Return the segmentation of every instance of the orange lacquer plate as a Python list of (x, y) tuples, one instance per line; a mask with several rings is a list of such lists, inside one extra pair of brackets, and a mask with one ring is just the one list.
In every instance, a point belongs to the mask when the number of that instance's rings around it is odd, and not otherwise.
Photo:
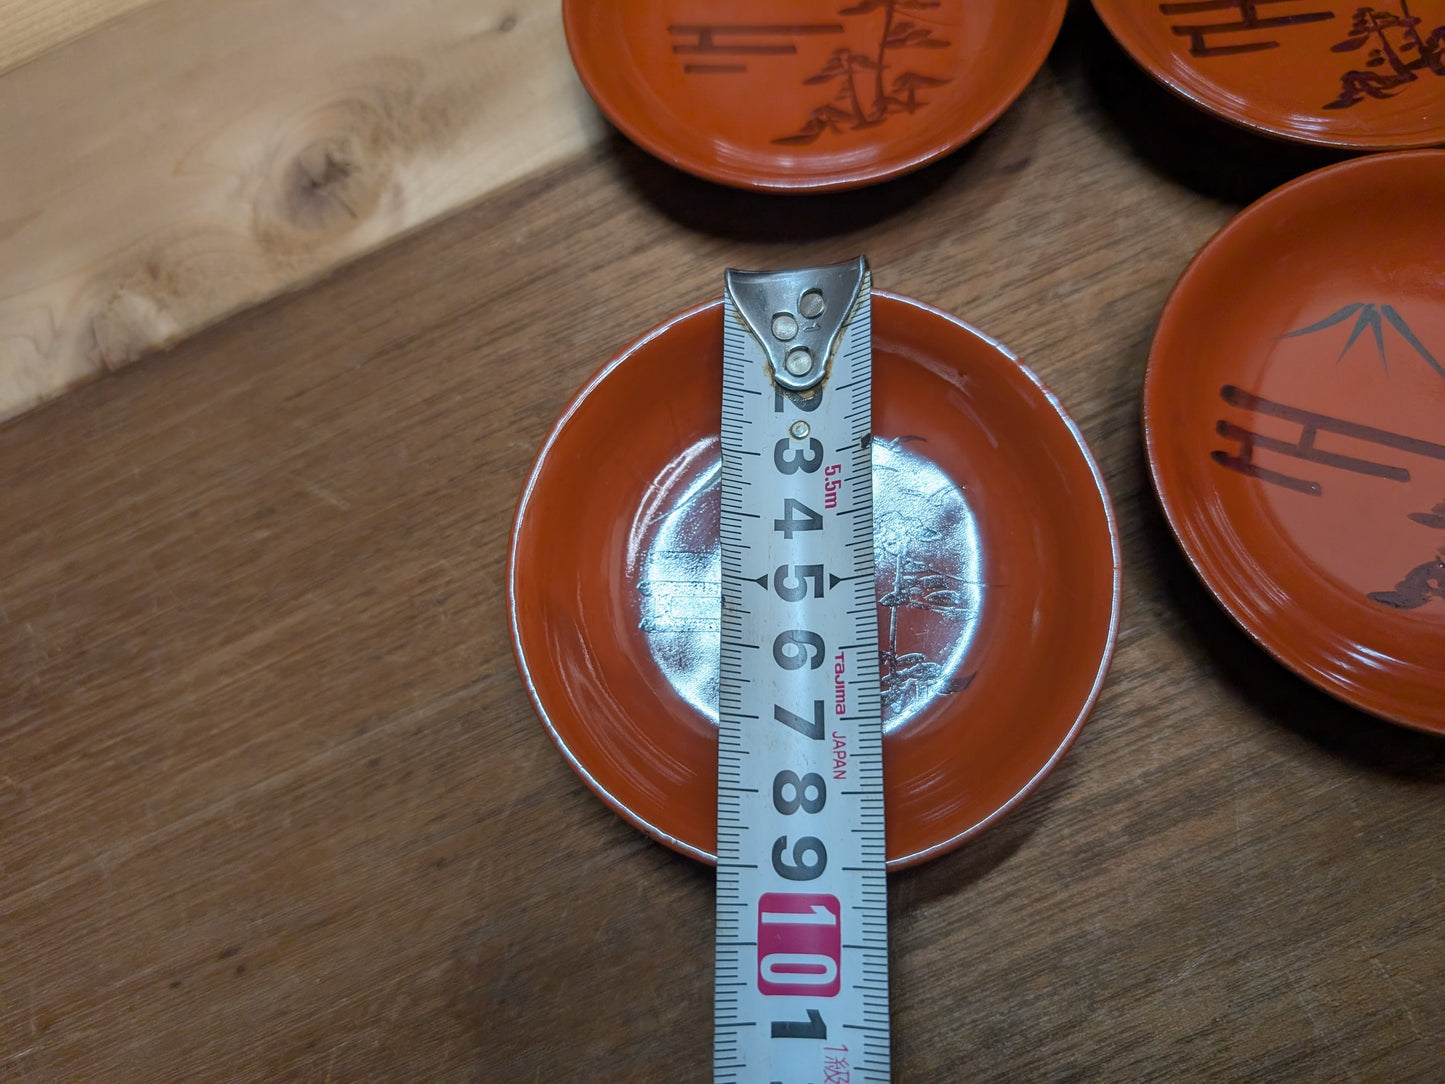
[(718, 182), (747, 188), (812, 191), (853, 187), (902, 174), (956, 149), (986, 128), (1014, 101), (1041, 66), (1061, 26), (1067, 0), (788, 0), (737, 0), (723, 5), (709, 0), (563, 0), (564, 26), (573, 61), (583, 83), (605, 115), (634, 142), (681, 169)]
[(1386, 0), (1373, 6), (1338, 0), (1094, 0), (1094, 7), (1115, 38), (1146, 70), (1183, 97), (1229, 121), (1280, 137), (1325, 146), (1379, 150), (1427, 147), (1445, 142), (1445, 0)]
[[(892, 868), (923, 861), (980, 831), (1025, 797), (1057, 762), (1082, 726), (1104, 679), (1119, 614), (1119, 546), (1107, 495), (1080, 434), (1056, 401), (1011, 354), (967, 325), (912, 300), (874, 292), (873, 474), (888, 856)], [(509, 605), (517, 662), (541, 718), (565, 757), (604, 801), (636, 826), (680, 852), (711, 862), (716, 843), (717, 698), (720, 582), (718, 540), (722, 306), (718, 301), (676, 317), (630, 347), (592, 379), (565, 411), (540, 452), (516, 513), (509, 569)]]
[(1166, 306), (1151, 350), (1144, 390), (1145, 437), (1155, 483), (1174, 532), (1204, 581), (1244, 629), (1285, 664), (1332, 695), (1388, 719), (1445, 735), (1445, 258), (1438, 240), (1445, 217), (1445, 151), (1418, 151), (1360, 158), (1301, 177), (1247, 208), (1214, 237), (1185, 271)]

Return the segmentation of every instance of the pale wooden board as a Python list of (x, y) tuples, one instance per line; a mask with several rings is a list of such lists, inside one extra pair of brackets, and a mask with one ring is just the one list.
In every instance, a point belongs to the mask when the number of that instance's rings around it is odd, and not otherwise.
[(46, 52), (93, 30), (104, 23), (157, 0), (0, 0), (0, 74), (25, 63)]
[(419, 5), (388, 0), (218, 0), (206, 4), (166, 0), (139, 8), (0, 77), (0, 420), (105, 370), (122, 366), (235, 310), (282, 292), (478, 197), (586, 147), (603, 129), (569, 66), (556, 3), (519, 5), (501, 0), (445, 0)]

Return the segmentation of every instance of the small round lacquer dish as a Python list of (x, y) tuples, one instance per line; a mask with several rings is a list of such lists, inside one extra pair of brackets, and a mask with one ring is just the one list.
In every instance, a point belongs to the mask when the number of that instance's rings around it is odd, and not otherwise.
[[(1102, 684), (1120, 607), (1118, 542), (1107, 496), (1081, 436), (1055, 400), (1011, 354), (967, 325), (909, 299), (873, 293), (874, 540), (879, 625), (888, 857), (892, 868), (923, 861), (978, 832), (1020, 801), (1050, 770), (1078, 733)], [(638, 827), (681, 852), (712, 862), (716, 843), (717, 697), (719, 654), (719, 437), (722, 389), (722, 304), (717, 302), (680, 315), (632, 345), (591, 380), (558, 421), (539, 454), (516, 513), (509, 569), (509, 606), (517, 661), (541, 718), (566, 758), (604, 801)]]
[(1174, 532), (1203, 580), (1242, 627), (1279, 660), (1322, 689), (1364, 710), (1426, 730), (1445, 734), (1445, 257), (1437, 240), (1445, 217), (1445, 150), (1364, 157), (1307, 175), (1273, 192), (1237, 216), (1204, 247), (1180, 279), (1164, 310), (1149, 359), (1143, 399), (1146, 442), (1155, 484)]
[(1374, 6), (1336, 0), (1191, 0), (1175, 2), (1132, 0), (1094, 0), (1095, 9), (1112, 34), (1140, 65), (1179, 95), (1230, 121), (1269, 134), (1316, 145), (1378, 150), (1426, 147), (1445, 143), (1445, 0), (1387, 0)]
[(573, 61), (583, 83), (604, 114), (629, 138), (664, 161), (709, 180), (745, 188), (810, 191), (850, 188), (906, 173), (957, 148), (984, 130), (1016, 99), (1041, 66), (1061, 26), (1067, 0), (788, 0), (738, 0), (722, 5), (703, 0), (563, 0), (564, 25)]

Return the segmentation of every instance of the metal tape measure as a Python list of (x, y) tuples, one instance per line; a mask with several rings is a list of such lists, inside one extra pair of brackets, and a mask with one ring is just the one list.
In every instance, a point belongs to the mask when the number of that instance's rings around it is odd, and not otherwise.
[(872, 517), (870, 275), (864, 258), (850, 264), (792, 271), (726, 273), (721, 508), (722, 596), (714, 1074), (716, 1082), (810, 1084), (889, 1080), (889, 1035), (882, 739)]

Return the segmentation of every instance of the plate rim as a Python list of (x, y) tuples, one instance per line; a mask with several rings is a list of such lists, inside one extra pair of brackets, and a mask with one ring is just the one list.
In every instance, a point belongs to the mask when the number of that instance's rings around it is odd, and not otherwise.
[[(1097, 499), (1104, 514), (1111, 562), (1110, 616), (1090, 687), (1058, 745), (1032, 775), (999, 807), (966, 828), (918, 851), (887, 858), (886, 867), (891, 872), (917, 865), (952, 850), (991, 827), (1029, 797), (1069, 751), (1092, 714), (1106, 682), (1116, 650), (1122, 611), (1122, 546), (1117, 517), (1103, 474), (1078, 424), (1038, 375), (1009, 348), (964, 320), (909, 296), (875, 287), (871, 296), (894, 302), (925, 317), (941, 319), (987, 345), (1006, 363), (1016, 369), (1062, 422), (1094, 482), (1090, 499)], [(621, 349), (581, 386), (552, 424), (530, 467), (510, 527), (506, 576), (507, 610), (513, 656), (530, 701), (555, 746), (593, 794), (625, 821), (665, 846), (709, 865), (716, 865), (716, 854), (685, 841), (634, 812), (595, 777), (568, 746), (539, 695), (522, 642), (517, 600), (520, 529), (549, 455), (569, 422), (601, 382), (642, 348), (671, 331), (676, 326), (720, 308), (724, 300), (720, 297), (693, 306), (667, 319)]]
[(668, 165), (705, 180), (740, 189), (781, 194), (835, 192), (855, 189), (904, 176), (947, 156), (976, 139), (1012, 107), (1042, 69), (1060, 34), (1070, 0), (1043, 0), (1051, 6), (1045, 31), (1037, 39), (1044, 44), (1035, 62), (1032, 57), (1018, 68), (1023, 76), (1010, 82), (1007, 91), (993, 108), (985, 111), (965, 127), (946, 129), (955, 134), (932, 143), (929, 149), (883, 168), (856, 168), (843, 172), (836, 171), (819, 180), (807, 175), (759, 178), (746, 170), (688, 155), (679, 155), (664, 142), (655, 139), (629, 118), (620, 114), (600, 88), (601, 82), (586, 57), (577, 11), (597, 0), (562, 0), (563, 29), (572, 66), (588, 95), (605, 119), (631, 142)]
[(1159, 448), (1164, 441), (1150, 415), (1163, 409), (1155, 406), (1158, 369), (1164, 365), (1157, 350), (1162, 332), (1178, 298), (1187, 294), (1194, 278), (1209, 266), (1221, 245), (1257, 221), (1273, 213), (1276, 204), (1294, 199), (1301, 189), (1309, 189), (1337, 175), (1390, 167), (1402, 160), (1428, 158), (1445, 164), (1445, 147), (1408, 149), (1362, 156), (1309, 171), (1268, 192), (1233, 215), (1193, 255), (1170, 291), (1159, 316), (1146, 363), (1140, 406), (1145, 455), (1154, 492), (1175, 542), (1201, 583), (1239, 629), (1281, 665), (1322, 692), (1372, 716), (1425, 733), (1445, 736), (1445, 723), (1437, 723), (1389, 710), (1375, 700), (1352, 691), (1355, 687), (1332, 680), (1328, 673), (1273, 644), (1246, 614), (1248, 609), (1231, 593), (1213, 581), (1186, 540), (1185, 527), (1189, 519), (1180, 507), (1186, 498), (1167, 494), (1159, 461)]
[(1438, 137), (1415, 140), (1384, 136), (1378, 138), (1319, 135), (1312, 135), (1281, 125), (1261, 123), (1229, 111), (1223, 104), (1224, 96), (1217, 103), (1177, 83), (1128, 30), (1121, 29), (1122, 24), (1112, 19), (1110, 14), (1118, 0), (1090, 0), (1092, 8), (1109, 34), (1137, 66), (1167, 90), (1194, 107), (1235, 127), (1266, 137), (1291, 143), (1340, 151), (1386, 152), (1424, 150), (1445, 147), (1445, 123), (1438, 127)]

